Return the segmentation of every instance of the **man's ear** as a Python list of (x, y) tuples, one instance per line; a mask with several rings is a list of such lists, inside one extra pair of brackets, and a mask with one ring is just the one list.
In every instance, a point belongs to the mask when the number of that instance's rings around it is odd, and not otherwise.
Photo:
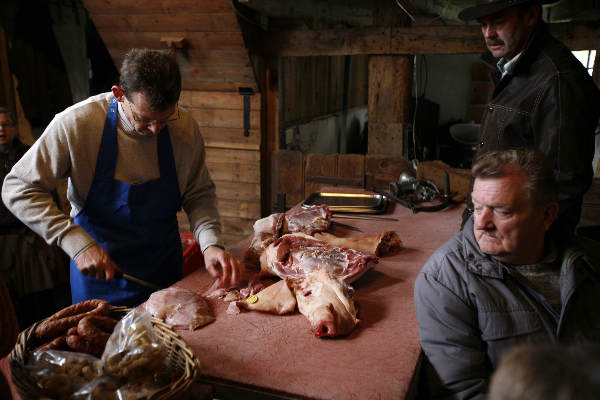
[(123, 102), (124, 100), (124, 93), (122, 89), (117, 85), (113, 85), (111, 88), (111, 90), (114, 96), (119, 102)]
[(543, 205), (543, 218), (544, 228), (546, 232), (550, 227), (556, 218), (559, 210), (559, 206), (557, 202), (551, 202)]

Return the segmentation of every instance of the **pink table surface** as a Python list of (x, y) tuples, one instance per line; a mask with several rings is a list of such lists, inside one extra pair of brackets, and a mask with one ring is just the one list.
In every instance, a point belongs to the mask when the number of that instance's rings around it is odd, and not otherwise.
[[(321, 339), (314, 337), (304, 316), (297, 312), (292, 315), (280, 316), (256, 312), (243, 312), (237, 315), (226, 314), (227, 304), (221, 301), (210, 302), (217, 317), (215, 322), (194, 332), (184, 331), (179, 332), (190, 345), (200, 361), (203, 377), (209, 379), (284, 396), (317, 399), (398, 399), (406, 397), (420, 351), (417, 324), (413, 301), (413, 285), (419, 270), (435, 250), (458, 231), (463, 207), (456, 207), (433, 213), (413, 213), (405, 208), (393, 204), (384, 216), (397, 218), (398, 221), (373, 221), (337, 218), (333, 220), (361, 228), (363, 233), (339, 228), (334, 233), (339, 236), (353, 236), (378, 233), (385, 230), (396, 230), (405, 246), (397, 255), (381, 259), (377, 265), (354, 284), (355, 300), (358, 304), (360, 324), (349, 336), (330, 339)], [(198, 270), (175, 285), (202, 292), (209, 288), (211, 280), (205, 270)], [(246, 240), (233, 248), (231, 252), (240, 257), (247, 245)]]
[[(391, 204), (387, 213), (380, 216), (397, 218), (398, 222), (333, 218), (339, 222), (360, 228), (363, 233), (337, 227), (334, 233), (339, 236), (355, 236), (378, 233), (385, 230), (396, 230), (405, 247), (395, 256), (380, 259), (377, 265), (354, 284), (354, 298), (358, 305), (360, 324), (349, 336), (330, 339), (318, 339), (310, 332), (308, 321), (298, 312), (285, 317), (257, 312), (243, 312), (237, 315), (226, 313), (228, 304), (220, 300), (209, 300), (217, 319), (214, 323), (194, 331), (178, 331), (192, 348), (200, 361), (202, 378), (209, 381), (295, 398), (326, 399), (401, 399), (406, 397), (420, 352), (417, 324), (413, 300), (414, 281), (420, 269), (435, 250), (458, 231), (463, 207), (454, 207), (432, 213), (413, 213), (402, 206)], [(204, 293), (213, 282), (207, 272), (202, 269), (187, 276), (175, 285)], [(240, 258), (248, 243), (247, 239), (230, 250)], [(7, 359), (0, 361), (0, 370), (9, 378)]]

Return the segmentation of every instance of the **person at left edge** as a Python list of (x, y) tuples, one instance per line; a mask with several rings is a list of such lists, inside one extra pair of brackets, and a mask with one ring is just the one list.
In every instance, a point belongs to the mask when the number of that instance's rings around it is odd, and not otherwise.
[[(117, 277), (122, 271), (165, 288), (182, 278), (182, 251), (176, 214), (182, 207), (189, 217), (191, 229), (203, 252), (206, 268), (222, 287), (234, 286), (241, 276), (241, 263), (223, 248), (219, 240), (220, 226), (214, 185), (205, 164), (205, 149), (198, 125), (186, 110), (178, 106), (181, 89), (180, 71), (175, 60), (165, 51), (133, 49), (126, 54), (121, 68), (119, 84), (112, 87), (111, 92), (95, 95), (57, 114), (38, 140), (7, 175), (2, 190), (3, 201), (14, 214), (49, 243), (57, 243), (71, 259), (71, 286), (73, 303), (93, 298), (103, 298), (115, 305), (135, 306), (146, 300), (151, 292), (146, 288)], [(67, 196), (72, 206), (70, 216), (60, 211), (50, 194), (59, 180), (68, 176)]]

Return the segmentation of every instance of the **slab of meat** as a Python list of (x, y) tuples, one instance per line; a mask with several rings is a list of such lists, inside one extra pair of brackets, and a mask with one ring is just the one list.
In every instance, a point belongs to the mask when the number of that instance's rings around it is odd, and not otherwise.
[(260, 258), (261, 272), (265, 275), (276, 275), (283, 279), (303, 276), (315, 269), (325, 269), (334, 277), (348, 283), (354, 282), (377, 262), (377, 257), (344, 247), (332, 247), (323, 242), (305, 234), (297, 233), (283, 236), (269, 245)]
[(299, 311), (309, 320), (312, 332), (318, 337), (332, 337), (350, 333), (358, 323), (356, 308), (344, 284), (333, 277), (324, 269), (316, 269), (299, 278), (291, 278), (289, 282), (295, 293)]
[(142, 309), (162, 320), (167, 324), (174, 328), (194, 330), (215, 320), (205, 299), (199, 294), (193, 291), (187, 289), (176, 287), (171, 287), (152, 293), (148, 300), (139, 306)]
[(331, 213), (327, 205), (321, 205), (305, 208), (297, 207), (290, 210), (286, 213), (276, 213), (256, 221), (253, 226), (254, 231), (251, 243), (244, 255), (244, 264), (251, 267), (259, 267), (259, 257), (269, 245), (283, 234), (299, 232), (305, 233), (311, 235), (317, 232), (322, 232), (328, 229), (331, 224)]
[(248, 310), (253, 310), (273, 313), (281, 315), (289, 313), (294, 311), (296, 306), (296, 300), (294, 295), (288, 286), (285, 280), (281, 280), (267, 287), (256, 294), (248, 297), (245, 301), (238, 301), (237, 305)]
[(283, 233), (294, 233), (299, 232), (311, 235), (317, 232), (322, 232), (328, 229), (331, 224), (331, 212), (327, 205), (321, 205), (317, 206), (312, 206), (304, 208), (299, 207), (291, 209), (285, 216)]
[(402, 243), (398, 235), (395, 231), (387, 231), (374, 235), (368, 235), (357, 237), (346, 238), (338, 237), (332, 234), (324, 232), (315, 234), (314, 237), (332, 246), (347, 247), (359, 251), (381, 257), (396, 254), (402, 247)]
[(250, 267), (258, 267), (260, 255), (261, 255), (267, 246), (280, 236), (284, 222), (284, 213), (277, 213), (255, 221), (253, 228), (254, 231), (251, 242), (243, 257), (244, 264)]

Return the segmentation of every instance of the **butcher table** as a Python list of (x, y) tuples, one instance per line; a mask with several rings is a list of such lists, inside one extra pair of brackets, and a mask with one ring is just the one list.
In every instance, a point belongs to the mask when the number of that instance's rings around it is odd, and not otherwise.
[[(333, 233), (339, 236), (353, 236), (378, 233), (387, 230), (396, 230), (403, 243), (403, 249), (394, 256), (381, 258), (376, 266), (353, 284), (355, 300), (358, 304), (360, 323), (349, 336), (330, 339), (318, 339), (311, 333), (307, 319), (297, 312), (291, 315), (281, 316), (255, 312), (242, 312), (236, 315), (226, 313), (228, 304), (220, 300), (210, 300), (217, 321), (195, 331), (179, 331), (195, 352), (201, 364), (200, 382), (212, 385), (213, 397), (221, 399), (267, 399), (290, 398), (331, 399), (403, 399), (412, 396), (411, 382), (419, 360), (420, 348), (417, 323), (413, 302), (413, 285), (419, 270), (436, 249), (459, 230), (463, 206), (456, 206), (432, 213), (414, 213), (399, 205), (390, 204), (387, 213), (380, 216), (396, 218), (398, 221), (349, 219), (333, 218), (338, 222), (360, 228), (362, 233), (337, 226)], [(205, 270), (201, 268), (175, 284), (203, 293), (211, 286), (212, 280)], [(231, 252), (240, 258), (248, 244), (248, 239), (231, 248)], [(5, 373), (7, 363), (5, 358), (0, 364)]]
[[(297, 312), (291, 315), (281, 316), (255, 312), (243, 312), (237, 315), (226, 313), (228, 303), (217, 301), (211, 302), (217, 318), (215, 322), (194, 332), (185, 331), (179, 332), (193, 349), (201, 363), (202, 379), (214, 385), (215, 398), (246, 398), (251, 394), (242, 390), (261, 392), (255, 398), (265, 398), (269, 393), (273, 398), (350, 399), (402, 399), (407, 397), (420, 352), (417, 321), (413, 303), (413, 285), (418, 272), (434, 251), (459, 230), (463, 207), (455, 207), (431, 213), (413, 213), (404, 207), (391, 204), (387, 213), (380, 216), (397, 218), (397, 221), (346, 219), (334, 218), (335, 221), (360, 228), (362, 233), (336, 227), (334, 233), (339, 236), (353, 236), (378, 233), (385, 230), (396, 230), (405, 246), (398, 254), (380, 259), (376, 266), (353, 284), (355, 290), (354, 297), (358, 305), (360, 322), (356, 329), (348, 336), (331, 339), (318, 339), (311, 333), (307, 319)], [(213, 283), (203, 268), (185, 278), (176, 285), (203, 292)], [(249, 242), (243, 241), (230, 251), (240, 258)]]

